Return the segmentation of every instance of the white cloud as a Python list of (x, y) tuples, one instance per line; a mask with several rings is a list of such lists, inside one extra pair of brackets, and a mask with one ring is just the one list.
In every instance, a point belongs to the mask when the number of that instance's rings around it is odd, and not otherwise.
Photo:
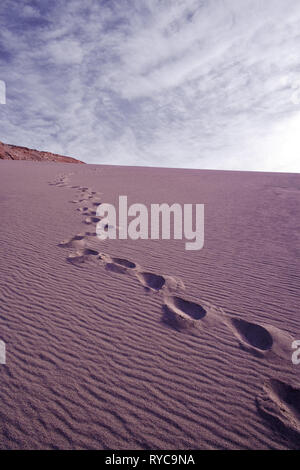
[(47, 51), (50, 55), (55, 64), (60, 65), (67, 65), (80, 64), (83, 59), (83, 50), (79, 42), (71, 39), (62, 39), (58, 40), (54, 40), (49, 43), (47, 47)]
[(23, 9), (22, 10), (22, 14), (24, 17), (31, 18), (36, 18), (40, 17), (40, 14), (36, 9), (29, 5), (25, 5)]
[(1, 121), (0, 139), (73, 155), (90, 162), (275, 171), (299, 171), (297, 160), (300, 150), (298, 135), (300, 94), (300, 35), (300, 4), (292, 0), (214, 0), (207, 1), (191, 0), (136, 0), (120, 2), (101, 2), (72, 0), (68, 2), (56, 2), (49, 14), (31, 10), (28, 2), (23, 10), (23, 17), (41, 16), (50, 23), (37, 26), (33, 34), (29, 27), (16, 32), (7, 19), (0, 32), (13, 60), (0, 66), (0, 78), (7, 81), (11, 93)]

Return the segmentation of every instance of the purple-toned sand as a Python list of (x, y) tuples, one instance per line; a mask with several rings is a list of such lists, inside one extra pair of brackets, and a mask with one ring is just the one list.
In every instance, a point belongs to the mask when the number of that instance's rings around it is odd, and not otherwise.
[[(292, 341), (300, 338), (299, 273), (300, 175), (284, 174), (166, 169), (10, 161), (0, 161), (0, 247), (0, 339), (6, 343), (6, 365), (0, 365), (0, 448), (5, 449), (284, 449), (300, 447), (300, 367), (292, 364)], [(184, 240), (99, 240), (95, 235), (97, 202), (117, 203), (120, 195), (128, 195), (128, 203), (205, 203), (205, 244), (201, 251), (185, 251)]]

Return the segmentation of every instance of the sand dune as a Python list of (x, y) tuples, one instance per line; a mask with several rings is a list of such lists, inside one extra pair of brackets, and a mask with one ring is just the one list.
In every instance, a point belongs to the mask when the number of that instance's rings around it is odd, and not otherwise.
[[(1, 245), (0, 274), (0, 339), (6, 342), (7, 364), (1, 366), (0, 447), (4, 449), (277, 449), (299, 448), (300, 439), (299, 391), (300, 367), (292, 364), (292, 340), (300, 338), (299, 315), (299, 224), (300, 175), (161, 169), (2, 161), (0, 165)], [(205, 245), (201, 251), (185, 251), (183, 240), (99, 240), (96, 236), (97, 208), (102, 202), (116, 203), (119, 195), (128, 195), (130, 202), (153, 203), (205, 203)]]

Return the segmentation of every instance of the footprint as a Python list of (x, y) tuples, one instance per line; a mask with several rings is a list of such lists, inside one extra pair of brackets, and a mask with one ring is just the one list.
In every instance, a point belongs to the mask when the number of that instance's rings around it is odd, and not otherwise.
[(95, 217), (96, 215), (96, 211), (89, 209), (85, 211), (85, 213), (86, 215)]
[(111, 256), (107, 254), (102, 253), (99, 257), (105, 265), (105, 268), (109, 271), (114, 272), (120, 274), (124, 274), (133, 269), (136, 267), (136, 264), (132, 262), (122, 258), (112, 257)]
[(274, 354), (280, 357), (290, 360), (291, 345), (294, 339), (289, 335), (281, 330), (271, 325), (252, 323), (242, 319), (236, 318), (231, 318), (228, 324), (237, 338), (241, 348), (250, 352), (259, 357), (263, 357), (272, 356)]
[(85, 203), (83, 202), (87, 203), (89, 198), (88, 197), (84, 197), (80, 199), (76, 202), (79, 203)]
[(241, 319), (233, 318), (232, 323), (236, 330), (242, 341), (247, 343), (254, 348), (262, 351), (266, 351), (271, 349), (273, 344), (273, 339), (271, 335), (268, 330), (261, 326), (257, 324), (251, 323)]
[(163, 287), (164, 286), (166, 281), (164, 277), (163, 276), (147, 272), (138, 272), (137, 276), (141, 283), (146, 289), (150, 289), (154, 291), (160, 291)]
[[(65, 187), (69, 188), (70, 186), (68, 185), (69, 181), (69, 179), (68, 175), (59, 175), (53, 180), (55, 181), (49, 182), (49, 185), (54, 186), (63, 187)], [(71, 175), (71, 174), (72, 173), (68, 174)]]
[(67, 261), (70, 262), (71, 264), (78, 265), (84, 263), (85, 259), (83, 254), (79, 253), (75, 252), (77, 253), (73, 253), (69, 255), (68, 254)]
[(84, 221), (84, 223), (89, 225), (93, 223), (98, 223), (101, 219), (100, 217), (88, 216)]
[(184, 299), (179, 297), (173, 297), (173, 302), (176, 308), (190, 317), (195, 320), (197, 320), (201, 319), (205, 316), (207, 312), (206, 311), (202, 306), (198, 304)]
[(181, 330), (193, 328), (198, 326), (200, 321), (207, 315), (207, 308), (204, 304), (202, 305), (182, 298), (177, 296), (171, 296), (166, 298), (163, 306), (163, 310), (164, 314), (162, 319), (163, 321), (176, 329)]
[(267, 381), (263, 387), (263, 391), (256, 399), (256, 404), (259, 412), (271, 425), (274, 429), (286, 435), (289, 437), (297, 440), (298, 444), (300, 444), (300, 385), (291, 385), (273, 378)]
[(98, 256), (99, 254), (100, 253), (96, 250), (88, 248), (86, 248), (83, 253), (83, 254), (87, 256), (91, 255), (94, 256)]
[(128, 272), (127, 271), (126, 267), (118, 265), (119, 264), (111, 263), (106, 263), (105, 266), (105, 268), (109, 271), (120, 274), (124, 274)]
[(85, 235), (88, 237), (96, 237), (97, 235), (97, 233), (95, 232), (85, 232)]
[(136, 264), (126, 259), (118, 258), (113, 257), (112, 260), (114, 263), (125, 267), (130, 269), (134, 269), (136, 266)]
[(73, 240), (83, 240), (85, 238), (85, 234), (80, 233), (80, 234), (75, 235), (73, 238)]
[(95, 250), (87, 248), (85, 249), (76, 251), (76, 252), (71, 254), (67, 257), (67, 261), (75, 265), (79, 265), (84, 263), (90, 256), (99, 256), (99, 252)]
[(282, 187), (274, 187), (273, 189), (274, 193), (278, 196), (292, 196), (299, 197), (300, 195), (300, 190), (299, 188), (291, 187), (286, 188)]
[(85, 235), (81, 234), (79, 234), (69, 239), (67, 239), (59, 243), (58, 246), (65, 248), (71, 247), (80, 248), (84, 246), (85, 244)]

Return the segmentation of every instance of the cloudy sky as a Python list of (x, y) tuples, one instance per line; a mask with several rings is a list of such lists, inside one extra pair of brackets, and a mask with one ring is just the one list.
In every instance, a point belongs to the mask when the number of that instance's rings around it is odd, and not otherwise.
[(6, 104), (0, 104), (0, 141), (72, 156), (93, 163), (199, 168), (300, 172), (300, 0), (295, 0), (0, 0), (0, 79), (6, 83)]

